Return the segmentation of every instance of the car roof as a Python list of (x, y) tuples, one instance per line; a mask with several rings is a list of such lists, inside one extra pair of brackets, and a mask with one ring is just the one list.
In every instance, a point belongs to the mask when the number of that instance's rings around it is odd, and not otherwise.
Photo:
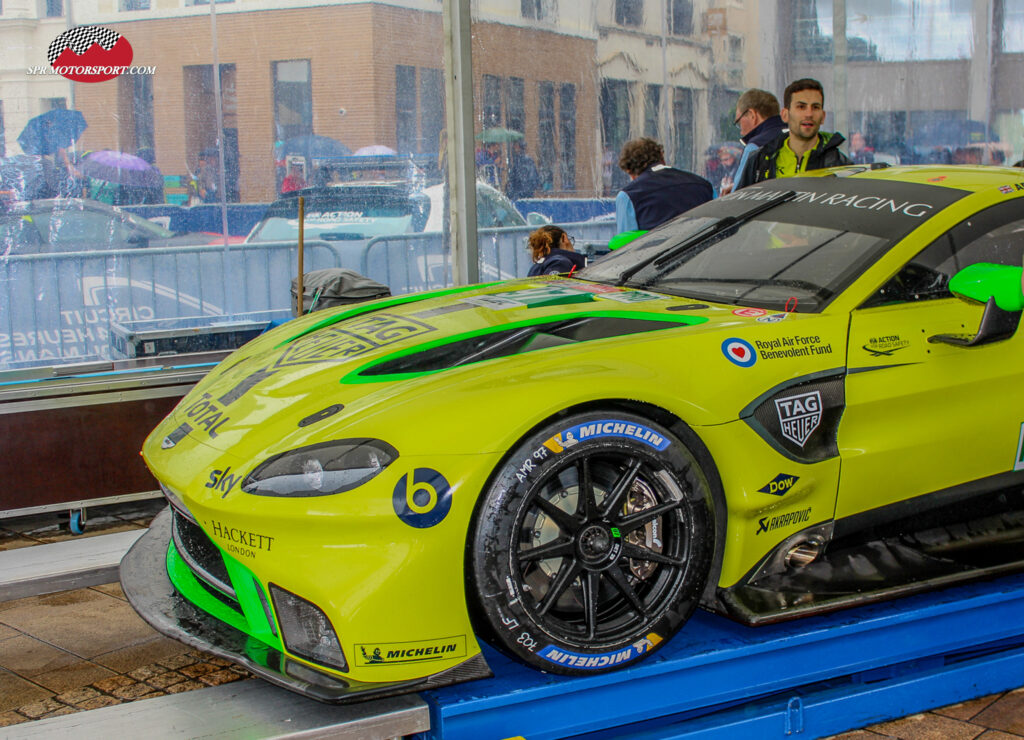
[(872, 179), (934, 186), (972, 192), (982, 192), (1017, 181), (1024, 182), (1024, 170), (1015, 167), (982, 165), (913, 165), (873, 168), (868, 165), (852, 165), (844, 167), (801, 173), (801, 176), (827, 176), (839, 174), (847, 174), (858, 179)]

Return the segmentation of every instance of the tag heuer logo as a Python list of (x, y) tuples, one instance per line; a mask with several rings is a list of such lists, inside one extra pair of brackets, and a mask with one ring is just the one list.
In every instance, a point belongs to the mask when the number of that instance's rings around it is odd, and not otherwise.
[(821, 420), (821, 399), (819, 390), (775, 400), (782, 435), (802, 448), (810, 436), (819, 425)]

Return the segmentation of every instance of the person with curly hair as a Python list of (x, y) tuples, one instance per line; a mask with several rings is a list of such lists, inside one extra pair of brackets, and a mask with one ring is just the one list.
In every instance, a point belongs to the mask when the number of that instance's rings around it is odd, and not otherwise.
[(549, 274), (559, 274), (570, 273), (587, 265), (585, 256), (574, 251), (574, 239), (558, 226), (545, 225), (531, 233), (528, 240), (528, 249), (530, 250), (533, 263), (528, 273), (530, 277)]
[(628, 141), (622, 149), (618, 164), (632, 180), (617, 195), (615, 200), (617, 233), (651, 229), (694, 207), (712, 199), (714, 195), (713, 187), (707, 180), (695, 174), (667, 166), (664, 160), (664, 150), (661, 144), (650, 138), (645, 137)]

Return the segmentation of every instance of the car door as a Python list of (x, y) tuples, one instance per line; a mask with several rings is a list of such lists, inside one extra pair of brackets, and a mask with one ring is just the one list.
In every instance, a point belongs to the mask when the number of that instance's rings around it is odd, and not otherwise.
[(1024, 423), (1024, 332), (1019, 330), (1012, 338), (974, 347), (957, 346), (934, 339), (941, 334), (976, 334), (984, 306), (953, 297), (947, 286), (949, 278), (964, 267), (981, 261), (1020, 266), (1024, 252), (1024, 201), (1016, 200), (996, 205), (967, 218), (922, 250), (871, 298), (851, 314), (845, 410), (838, 437), (842, 462), (836, 519), (851, 518), (836, 530), (914, 515), (931, 507), (984, 494), (1014, 478), (1015, 469), (1024, 467), (1020, 450)]

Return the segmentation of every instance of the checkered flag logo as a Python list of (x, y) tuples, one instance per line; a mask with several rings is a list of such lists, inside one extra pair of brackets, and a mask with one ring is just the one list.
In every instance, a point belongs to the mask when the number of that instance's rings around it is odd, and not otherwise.
[(66, 31), (58, 36), (49, 46), (47, 55), (50, 65), (54, 65), (60, 55), (65, 49), (69, 48), (77, 55), (82, 56), (93, 44), (98, 43), (103, 49), (108, 51), (113, 48), (121, 37), (119, 33), (105, 28), (94, 26), (81, 26)]

